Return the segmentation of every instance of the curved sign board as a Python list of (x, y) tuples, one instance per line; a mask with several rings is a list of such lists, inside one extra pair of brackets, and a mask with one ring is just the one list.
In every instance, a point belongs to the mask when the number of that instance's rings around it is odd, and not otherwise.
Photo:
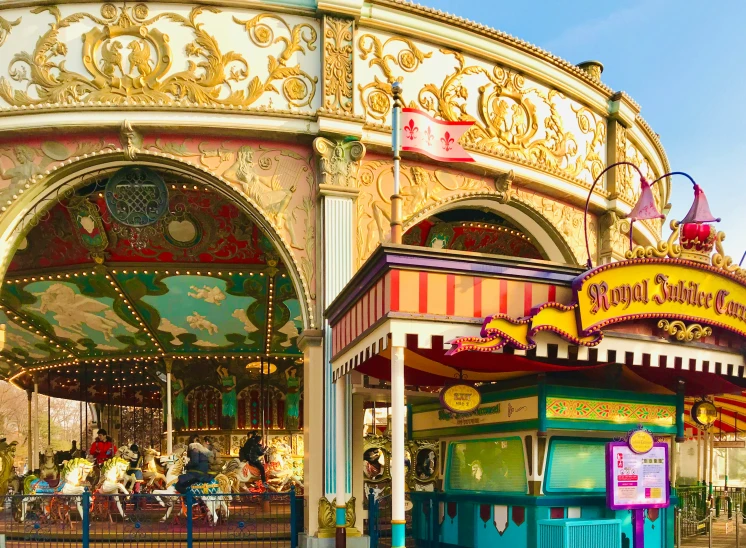
[(705, 324), (729, 330), (746, 337), (746, 282), (720, 269), (686, 260), (652, 258), (617, 262), (599, 267), (576, 279), (573, 285), (578, 305), (579, 330), (585, 335), (600, 331), (606, 326), (611, 324), (648, 318), (665, 318)]
[(479, 406), (481, 402), (481, 396), (478, 390), (474, 386), (467, 384), (460, 383), (450, 385), (443, 388), (440, 393), (441, 403), (445, 408), (454, 413), (470, 413), (476, 410)]

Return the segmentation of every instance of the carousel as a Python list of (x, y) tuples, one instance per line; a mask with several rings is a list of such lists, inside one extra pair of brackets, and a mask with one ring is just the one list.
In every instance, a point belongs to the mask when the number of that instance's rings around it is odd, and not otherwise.
[[(10, 474), (16, 444), (3, 443), (2, 495), (81, 495), (85, 489), (91, 492), (93, 517), (109, 518), (113, 514), (126, 524), (127, 494), (177, 495), (178, 477), (189, 470), (190, 452), (196, 447), (208, 455), (209, 471), (201, 478), (215, 494), (303, 493), (303, 367), (296, 341), (301, 323), (299, 299), (282, 261), (263, 231), (240, 209), (205, 186), (188, 182), (174, 173), (133, 166), (98, 175), (80, 189), (59, 193), (56, 205), (36, 220), (13, 257), (0, 298), (1, 321), (5, 326), (4, 373), (14, 385), (27, 391), (37, 451), (29, 449), (29, 473), (23, 477)], [(81, 433), (68, 452), (55, 452), (50, 446), (43, 448), (39, 435), (39, 394), (80, 401)], [(14, 518), (23, 524), (29, 512), (60, 513), (55, 504), (39, 505), (40, 498), (14, 498)], [(96, 503), (98, 494), (114, 496), (111, 505)], [(220, 504), (214, 508), (202, 504), (217, 524)], [(84, 512), (77, 501), (77, 514), (81, 520)], [(171, 517), (172, 503), (163, 519)]]

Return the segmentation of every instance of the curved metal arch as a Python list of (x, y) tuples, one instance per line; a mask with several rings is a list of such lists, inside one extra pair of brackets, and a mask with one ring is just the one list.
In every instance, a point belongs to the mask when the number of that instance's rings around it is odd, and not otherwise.
[[(126, 159), (122, 150), (75, 159), (59, 166), (43, 177), (34, 181), (23, 200), (18, 199), (0, 215), (0, 231), (5, 223), (10, 224), (0, 235), (0, 246), (4, 252), (0, 259), (0, 281), (4, 278), (11, 261), (21, 242), (47, 212), (60, 200), (70, 195), (79, 188), (123, 167), (133, 165), (132, 161)], [(301, 312), (305, 329), (314, 329), (315, 322), (309, 288), (310, 281), (304, 279), (289, 244), (276, 229), (264, 216), (260, 207), (252, 199), (236, 189), (225, 179), (191, 163), (169, 156), (139, 150), (136, 164), (169, 171), (210, 187), (236, 205), (253, 220), (271, 241), (287, 269), (301, 302)]]
[[(406, 222), (403, 228), (405, 232), (418, 223), (425, 219), (443, 212), (456, 209), (473, 208), (488, 209), (512, 222), (529, 236), (547, 260), (574, 265), (582, 265), (581, 259), (575, 255), (570, 246), (562, 235), (543, 214), (529, 205), (515, 200), (506, 201), (501, 197), (484, 194), (476, 194), (465, 196), (459, 196), (447, 201), (445, 200), (435, 207), (427, 209)], [(531, 222), (536, 226), (530, 227)]]

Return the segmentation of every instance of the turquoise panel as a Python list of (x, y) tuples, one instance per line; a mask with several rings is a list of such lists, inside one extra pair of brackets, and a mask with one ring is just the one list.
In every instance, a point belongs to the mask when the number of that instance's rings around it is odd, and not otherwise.
[(606, 488), (605, 465), (605, 445), (607, 440), (602, 440), (559, 438), (554, 437), (550, 441), (549, 453), (544, 490), (548, 493), (580, 492), (585, 493), (605, 493)]

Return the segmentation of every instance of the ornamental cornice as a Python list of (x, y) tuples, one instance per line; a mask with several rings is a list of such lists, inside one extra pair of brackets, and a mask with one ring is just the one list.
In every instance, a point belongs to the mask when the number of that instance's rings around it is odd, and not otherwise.
[[(249, 8), (260, 9), (264, 11), (281, 12), (289, 14), (312, 16), (317, 12), (314, 2), (301, 0), (295, 1), (278, 1), (270, 3), (260, 0), (192, 0), (191, 4), (203, 6), (211, 6), (225, 8), (245, 9)], [(84, 4), (89, 4), (92, 0), (2, 0), (1, 10), (33, 7)], [(184, 0), (157, 0), (163, 4), (184, 4)]]

